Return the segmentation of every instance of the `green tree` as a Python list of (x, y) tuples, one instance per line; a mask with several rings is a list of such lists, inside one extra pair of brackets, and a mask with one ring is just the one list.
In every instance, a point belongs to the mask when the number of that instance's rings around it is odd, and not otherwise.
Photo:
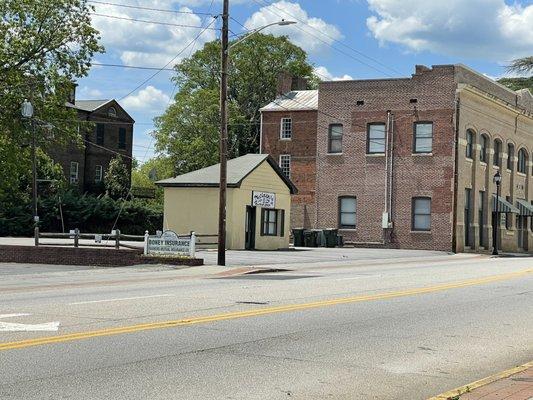
[(533, 95), (533, 77), (525, 78), (527, 77), (518, 77), (514, 78), (502, 78), (497, 81), (515, 91), (522, 89), (529, 89)]
[(130, 181), (128, 169), (120, 155), (117, 155), (111, 160), (108, 168), (105, 174), (104, 181), (107, 195), (114, 199), (120, 199), (118, 198), (126, 199), (129, 192), (129, 183)]
[[(173, 103), (162, 116), (156, 119), (156, 129), (154, 133), (157, 151), (170, 157), (178, 174), (190, 171), (216, 163), (218, 158), (220, 55), (220, 42), (214, 41), (207, 44), (201, 49), (175, 67), (177, 73), (173, 80), (179, 88)], [(257, 34), (231, 49), (228, 99), (229, 129), (229, 148), (230, 157), (257, 152), (259, 148), (260, 116), (259, 109), (274, 99), (276, 95), (278, 75), (283, 72), (288, 72), (295, 76), (307, 78), (311, 82), (315, 82), (312, 65), (308, 61), (305, 51), (291, 43), (286, 37)]]
[(136, 165), (132, 171), (132, 186), (135, 187), (150, 188), (155, 189), (156, 194), (154, 201), (145, 201), (148, 203), (154, 202), (159, 205), (163, 205), (163, 189), (155, 185), (156, 181), (173, 177), (175, 175), (173, 166), (170, 158), (159, 156), (151, 159), (141, 165)]
[(97, 31), (91, 27), (90, 13), (92, 9), (85, 0), (1, 0), (0, 5), (0, 68), (0, 159), (0, 203), (19, 195), (23, 196), (29, 189), (20, 185), (31, 166), (30, 153), (27, 146), (31, 139), (29, 122), (21, 120), (20, 107), (24, 99), (30, 99), (34, 105), (36, 129), (39, 147), (45, 148), (51, 141), (45, 139), (41, 127), (43, 120), (55, 126), (53, 145), (59, 145), (79, 139), (76, 126), (72, 121), (76, 119), (75, 111), (65, 107), (65, 101), (68, 97), (73, 81), (86, 75), (90, 67), (90, 61), (95, 53), (103, 51), (102, 47), (98, 44), (99, 36)]

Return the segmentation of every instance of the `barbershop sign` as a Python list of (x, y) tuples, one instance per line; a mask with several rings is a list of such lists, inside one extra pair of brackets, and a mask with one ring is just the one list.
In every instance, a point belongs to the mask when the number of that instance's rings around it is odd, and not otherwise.
[(168, 230), (159, 235), (145, 235), (145, 254), (170, 255), (184, 255), (194, 257), (195, 249), (195, 236), (193, 232), (190, 236), (180, 238), (175, 232)]
[(275, 208), (276, 202), (276, 200), (275, 193), (261, 192), (253, 191), (252, 194), (252, 206), (256, 207), (254, 206), (265, 208)]

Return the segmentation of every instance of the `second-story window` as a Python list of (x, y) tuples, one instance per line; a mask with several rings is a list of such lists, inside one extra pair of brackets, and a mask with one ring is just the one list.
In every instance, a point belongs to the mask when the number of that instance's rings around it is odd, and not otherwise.
[(433, 123), (429, 122), (420, 122), (415, 124), (414, 129), (414, 144), (413, 149), (415, 153), (432, 153), (433, 128)]
[(281, 156), (280, 154), (279, 164), (280, 168), (285, 176), (290, 179), (291, 163), (291, 155), (286, 154), (282, 154)]
[(102, 181), (103, 175), (103, 169), (102, 165), (96, 165), (95, 172), (95, 183), (98, 183)]
[(342, 148), (343, 124), (332, 124), (329, 126), (328, 139), (328, 153), (342, 153)]
[(283, 139), (291, 139), (292, 137), (292, 119), (290, 118), (282, 118), (281, 120), (280, 133), (280, 138)]
[(368, 124), (367, 131), (367, 154), (376, 154), (385, 153), (386, 141), (385, 128), (385, 124), (381, 123), (372, 123)]
[(124, 128), (119, 128), (118, 149), (126, 149), (126, 129)]
[(514, 145), (510, 143), (509, 143), (507, 147), (508, 152), (507, 165), (507, 169), (512, 170), (513, 165), (514, 151)]
[(473, 151), (474, 137), (474, 133), (470, 130), (469, 129), (466, 133), (466, 142), (467, 140), (466, 147), (466, 157), (470, 159), (474, 158), (473, 157)]
[(487, 156), (488, 140), (487, 136), (482, 134), (480, 137), (480, 161), (486, 163), (488, 160)]
[(98, 145), (102, 145), (104, 144), (104, 140), (105, 126), (104, 124), (97, 124), (96, 127), (96, 144)]
[(518, 153), (518, 164), (517, 168), (518, 172), (526, 174), (527, 172), (527, 154), (524, 148), (521, 148)]
[(501, 141), (495, 139), (494, 144), (494, 145), (493, 166), (501, 166), (501, 153), (502, 145)]
[(76, 184), (78, 183), (79, 173), (79, 163), (77, 162), (72, 161), (70, 164), (70, 183), (72, 184)]

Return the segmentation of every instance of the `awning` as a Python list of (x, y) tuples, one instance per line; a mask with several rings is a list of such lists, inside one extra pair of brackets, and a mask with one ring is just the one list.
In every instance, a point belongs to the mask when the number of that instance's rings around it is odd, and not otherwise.
[(492, 208), (493, 212), (496, 212), (497, 208), (496, 206), (496, 202), (500, 203), (498, 205), (498, 212), (501, 213), (513, 213), (520, 214), (520, 210), (507, 201), (501, 195), (498, 199), (496, 195), (493, 195)]
[(517, 205), (521, 216), (533, 216), (533, 205), (524, 200), (520, 199), (517, 199)]

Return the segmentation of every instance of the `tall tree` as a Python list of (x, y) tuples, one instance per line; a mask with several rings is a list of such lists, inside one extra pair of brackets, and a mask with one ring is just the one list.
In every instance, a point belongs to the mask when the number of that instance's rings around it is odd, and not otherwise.
[(525, 73), (533, 73), (533, 56), (528, 56), (530, 57), (526, 57), (513, 60), (508, 68), (508, 70), (512, 72)]
[[(218, 162), (219, 85), (220, 79), (220, 42), (214, 41), (207, 44), (201, 49), (175, 67), (177, 74), (173, 79), (178, 88), (174, 103), (170, 105), (163, 115), (156, 119), (156, 130), (154, 134), (158, 151), (171, 157), (176, 173), (183, 173)], [(256, 152), (259, 148), (260, 116), (259, 109), (274, 99), (276, 95), (278, 75), (283, 72), (288, 72), (295, 76), (307, 78), (312, 86), (315, 81), (312, 65), (308, 61), (305, 51), (291, 43), (286, 37), (257, 34), (230, 49), (229, 100), (229, 149), (230, 157)]]
[(128, 170), (121, 156), (117, 154), (110, 162), (104, 178), (104, 183), (107, 195), (115, 199), (126, 199), (129, 192), (130, 179)]
[(88, 73), (92, 56), (104, 49), (98, 44), (99, 34), (91, 25), (90, 12), (94, 9), (84, 0), (1, 0), (0, 5), (0, 68), (0, 159), (0, 180), (2, 187), (0, 194), (0, 202), (19, 193), (23, 194), (28, 189), (20, 186), (31, 166), (28, 145), (31, 139), (30, 126), (20, 118), (20, 107), (24, 99), (30, 99), (34, 106), (36, 131), (39, 145), (44, 148), (51, 141), (43, 136), (42, 124), (49, 123), (54, 125), (54, 145), (71, 141), (79, 138), (76, 127), (72, 122), (76, 117), (75, 111), (65, 108), (65, 102), (72, 87), (72, 81), (84, 76)]

